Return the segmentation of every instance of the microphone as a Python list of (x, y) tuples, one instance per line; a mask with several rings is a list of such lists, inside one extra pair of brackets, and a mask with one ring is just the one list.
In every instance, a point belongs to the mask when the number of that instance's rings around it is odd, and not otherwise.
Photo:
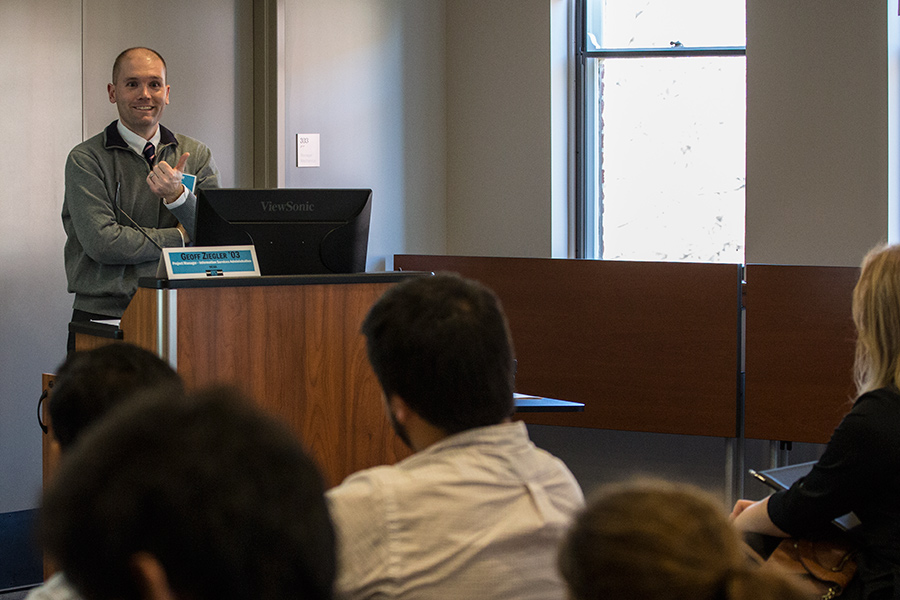
[(122, 207), (118, 206), (119, 191), (120, 187), (120, 182), (117, 181), (117, 185), (115, 197), (113, 204), (114, 211), (117, 210), (126, 217), (137, 230), (141, 233), (155, 246), (162, 252), (163, 248), (134, 220)]

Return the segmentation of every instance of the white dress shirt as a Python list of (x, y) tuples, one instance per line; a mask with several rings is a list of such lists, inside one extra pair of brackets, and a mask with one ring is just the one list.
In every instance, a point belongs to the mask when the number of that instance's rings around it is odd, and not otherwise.
[(533, 445), (523, 423), (516, 422), (468, 430), (444, 439), (393, 466), (376, 467), (352, 475), (327, 494), (339, 541), (338, 597), (347, 598), (385, 598), (562, 600), (566, 594), (556, 569), (557, 546), (575, 512), (583, 506), (582, 490), (563, 462)]
[(24, 600), (84, 600), (71, 585), (65, 577), (63, 573), (57, 572), (50, 577), (46, 582), (30, 591)]

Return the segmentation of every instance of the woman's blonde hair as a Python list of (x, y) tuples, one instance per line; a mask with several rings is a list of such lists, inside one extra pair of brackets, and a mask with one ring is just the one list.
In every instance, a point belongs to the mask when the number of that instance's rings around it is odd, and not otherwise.
[(571, 600), (774, 600), (798, 600), (805, 597), (780, 574), (751, 560), (738, 534), (729, 521), (722, 506), (712, 497), (692, 486), (652, 480), (603, 487), (575, 521), (563, 541), (559, 555), (559, 569), (566, 583)]
[(900, 380), (900, 245), (874, 248), (863, 260), (860, 276), (853, 293), (852, 314), (857, 333), (855, 375), (858, 395), (883, 387), (897, 387)]

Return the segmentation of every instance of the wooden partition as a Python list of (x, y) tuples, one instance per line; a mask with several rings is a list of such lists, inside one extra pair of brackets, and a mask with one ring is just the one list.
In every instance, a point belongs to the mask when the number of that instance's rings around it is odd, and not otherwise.
[(751, 264), (746, 268), (746, 373), (745, 436), (750, 438), (818, 443), (826, 443), (844, 414), (849, 411), (854, 393), (852, 370), (855, 349), (855, 332), (851, 315), (852, 292), (859, 274), (859, 268)]
[(410, 453), (394, 434), (383, 412), (380, 387), (369, 365), (360, 326), (366, 312), (387, 288), (408, 275), (385, 273), (343, 277), (288, 277), (222, 281), (144, 281), (120, 322), (124, 340), (155, 351), (173, 363), (189, 388), (222, 383), (235, 385), (296, 432), (321, 467), (330, 486), (353, 472), (376, 465), (392, 463)]
[(741, 276), (739, 265), (629, 262), (582, 260), (402, 255), (394, 256), (395, 269), (418, 271), (453, 271), (482, 282), (496, 292), (504, 306), (512, 330), (518, 362), (516, 391), (585, 403), (584, 413), (528, 415), (522, 418), (529, 423), (724, 437), (736, 437), (739, 358)]
[[(856, 268), (748, 265), (742, 299), (741, 265), (478, 257), (396, 255), (394, 266), (405, 271), (453, 271), (485, 283), (499, 295), (511, 324), (518, 362), (516, 391), (586, 404), (584, 412), (520, 415), (528, 423), (735, 438), (743, 434), (749, 438), (824, 443), (850, 405), (854, 335), (850, 314), (850, 294), (859, 272)], [(144, 282), (120, 322), (125, 339), (168, 357), (191, 387), (218, 382), (233, 382), (296, 431), (323, 469), (331, 486), (358, 469), (392, 462), (408, 454), (385, 420), (379, 399), (382, 394), (368, 364), (359, 326), (368, 308), (391, 285), (408, 274), (383, 272), (359, 281), (326, 279), (260, 278), (252, 282)], [(746, 330), (742, 337), (741, 305), (746, 306)], [(741, 344), (746, 344), (746, 364), (741, 365)], [(746, 367), (746, 389), (742, 389), (742, 367)]]

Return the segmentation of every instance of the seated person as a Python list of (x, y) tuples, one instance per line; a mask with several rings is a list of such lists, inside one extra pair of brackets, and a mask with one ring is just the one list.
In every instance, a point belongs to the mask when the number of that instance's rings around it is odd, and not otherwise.
[(123, 404), (87, 432), (65, 457), (44, 497), (39, 531), (45, 548), (83, 597), (95, 600), (244, 600), (331, 599), (335, 566), (334, 534), (325, 504), (323, 482), (316, 467), (287, 428), (256, 409), (250, 401), (229, 390), (211, 390), (191, 398), (149, 396)]
[[(180, 396), (183, 392), (183, 385), (179, 376), (167, 363), (151, 352), (128, 343), (115, 343), (88, 351), (71, 353), (57, 370), (52, 393), (48, 399), (47, 410), (49, 420), (46, 434), (50, 436), (50, 455), (47, 459), (52, 467), (75, 443), (84, 431), (97, 422), (111, 410), (141, 392), (155, 391), (162, 395)], [(46, 582), (29, 593), (26, 600), (79, 600), (80, 596), (70, 585), (62, 572), (56, 572)]]
[(409, 279), (392, 287), (371, 309), (362, 326), (370, 361), (383, 390), (386, 412), (398, 435), (416, 453), (397, 464), (357, 472), (327, 494), (339, 541), (338, 595), (347, 598), (470, 598), (554, 600), (564, 598), (563, 585), (553, 566), (557, 545), (573, 515), (583, 504), (582, 491), (564, 463), (533, 445), (522, 422), (513, 422), (513, 349), (505, 317), (495, 295), (480, 284), (451, 275), (439, 275)]
[(59, 451), (64, 452), (74, 444), (80, 434), (89, 426), (95, 423), (111, 409), (139, 391), (157, 390), (162, 394), (180, 395), (183, 391), (182, 381), (170, 365), (148, 350), (126, 343), (114, 343), (91, 350), (70, 354), (57, 370), (52, 393), (48, 400), (49, 425), (48, 430)]
[(734, 525), (743, 532), (780, 537), (814, 538), (830, 530), (832, 520), (852, 511), (862, 523), (852, 529), (851, 536), (858, 545), (856, 574), (841, 595), (842, 599), (890, 600), (900, 598), (900, 438), (900, 287), (900, 245), (875, 248), (865, 257), (852, 299), (852, 314), (857, 333), (855, 369), (857, 377), (857, 394), (852, 408), (835, 430), (822, 456), (807, 475), (796, 482), (787, 490), (778, 492), (759, 501), (739, 500), (733, 509)]
[(801, 600), (806, 597), (779, 573), (750, 561), (751, 553), (743, 546), (738, 533), (730, 524), (723, 507), (704, 493), (690, 486), (657, 481), (645, 481), (603, 487), (576, 520), (561, 546), (558, 565), (568, 587), (570, 600)]

